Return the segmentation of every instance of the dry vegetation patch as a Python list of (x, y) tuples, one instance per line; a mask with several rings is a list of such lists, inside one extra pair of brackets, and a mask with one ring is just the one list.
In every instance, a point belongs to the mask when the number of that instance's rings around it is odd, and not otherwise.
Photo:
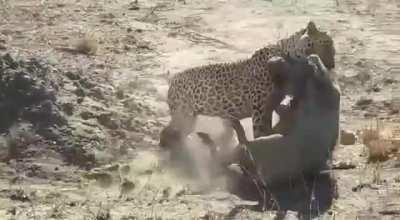
[(362, 134), (362, 140), (364, 144), (368, 150), (368, 161), (370, 162), (385, 161), (391, 158), (395, 158), (399, 159), (400, 155), (399, 153), (400, 145), (400, 125), (393, 125), (385, 124), (381, 122), (377, 121), (376, 126), (363, 129)]

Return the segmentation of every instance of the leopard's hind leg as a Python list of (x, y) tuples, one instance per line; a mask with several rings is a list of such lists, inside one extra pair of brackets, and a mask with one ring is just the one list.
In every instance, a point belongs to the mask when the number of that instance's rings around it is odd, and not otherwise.
[[(227, 147), (223, 141), (222, 145), (219, 145), (224, 149), (218, 149), (218, 145), (215, 141), (211, 139), (209, 134), (204, 132), (195, 132), (202, 141), (209, 149), (212, 157), (217, 161), (222, 162), (222, 158), (229, 154), (232, 149), (227, 149), (224, 147)], [(235, 131), (237, 135), (239, 142), (240, 145), (245, 145), (248, 143), (243, 126), (241, 125), (240, 120), (236, 119), (225, 119), (223, 120), (224, 126), (228, 131), (231, 131), (230, 135), (226, 135), (227, 138), (233, 138), (233, 132)], [(227, 165), (229, 164), (224, 164)]]
[(161, 131), (160, 138), (160, 144), (159, 142), (160, 147), (169, 149), (174, 147), (178, 145), (182, 145), (185, 139), (188, 135), (194, 131), (195, 126), (197, 118), (195, 114), (188, 113), (181, 111), (176, 111), (171, 114), (171, 119), (168, 125)]
[[(238, 141), (240, 144), (246, 144), (247, 140), (245, 132), (243, 127), (241, 124), (239, 119), (231, 118), (223, 118), (222, 120), (222, 124), (223, 130), (221, 134), (217, 136), (214, 140), (218, 146), (222, 147), (220, 148), (232, 147), (236, 146)], [(235, 134), (236, 132), (237, 140), (237, 141), (235, 140)]]

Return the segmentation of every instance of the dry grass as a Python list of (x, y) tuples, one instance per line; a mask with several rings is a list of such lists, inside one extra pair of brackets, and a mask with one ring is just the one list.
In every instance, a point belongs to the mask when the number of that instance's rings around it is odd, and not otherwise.
[(362, 134), (362, 140), (364, 144), (368, 150), (368, 161), (370, 162), (385, 161), (391, 158), (399, 156), (400, 142), (400, 135), (398, 134), (399, 130), (397, 130), (395, 126), (384, 125), (380, 122), (377, 121), (376, 126), (372, 128), (373, 127), (363, 129)]
[(83, 38), (78, 41), (76, 45), (76, 50), (77, 52), (89, 55), (95, 55), (98, 49), (98, 41), (96, 35), (93, 33), (86, 33)]

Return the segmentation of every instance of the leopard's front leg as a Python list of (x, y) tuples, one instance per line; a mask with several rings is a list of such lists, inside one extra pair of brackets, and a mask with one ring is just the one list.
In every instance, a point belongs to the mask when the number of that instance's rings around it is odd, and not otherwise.
[(262, 136), (267, 136), (273, 134), (274, 132), (272, 128), (272, 114), (274, 110), (278, 108), (285, 96), (285, 90), (275, 87), (272, 91), (267, 97), (264, 103), (256, 105), (253, 105), (253, 112), (252, 116), (253, 126), (253, 133), (255, 139)]
[(258, 138), (258, 137), (271, 135), (273, 132), (271, 124), (272, 124), (272, 110), (269, 115), (264, 111), (262, 109), (255, 109), (254, 108), (252, 117), (253, 127), (253, 133), (254, 139)]

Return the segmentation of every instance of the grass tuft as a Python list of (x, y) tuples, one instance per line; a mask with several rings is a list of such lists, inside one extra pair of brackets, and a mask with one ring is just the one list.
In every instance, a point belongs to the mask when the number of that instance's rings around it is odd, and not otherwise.
[(395, 127), (387, 125), (383, 125), (379, 122), (377, 122), (376, 127), (363, 129), (362, 134), (362, 140), (364, 144), (368, 150), (368, 162), (380, 162), (385, 161), (397, 155), (400, 148), (400, 136), (396, 133), (398, 132)]
[(97, 38), (94, 33), (86, 33), (83, 38), (78, 41), (76, 45), (76, 51), (83, 54), (91, 55), (95, 55), (98, 49), (98, 42)]

